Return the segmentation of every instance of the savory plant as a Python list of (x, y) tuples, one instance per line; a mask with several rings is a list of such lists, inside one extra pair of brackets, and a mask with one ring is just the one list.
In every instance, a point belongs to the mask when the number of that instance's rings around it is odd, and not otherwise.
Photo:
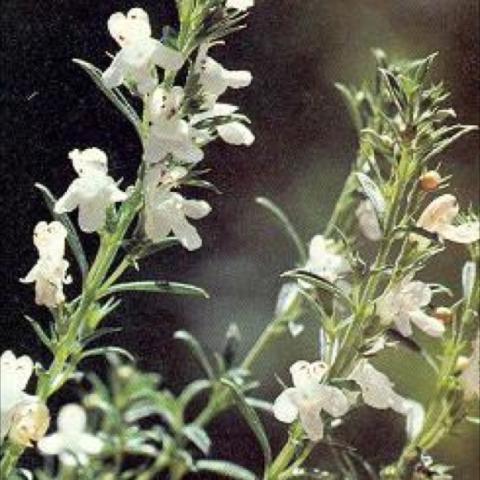
[[(462, 211), (435, 161), (438, 154), (476, 127), (453, 123), (456, 113), (444, 105), (448, 95), (442, 83), (431, 83), (429, 73), (436, 55), (410, 62), (389, 63), (384, 53), (376, 49), (376, 81), (359, 89), (337, 85), (347, 103), (359, 137), (358, 155), (326, 228), (305, 243), (281, 209), (266, 198), (257, 199), (284, 228), (298, 254), (298, 264), (285, 273), (274, 316), (242, 362), (236, 356), (240, 328), (234, 325), (227, 332), (225, 350), (211, 358), (193, 335), (181, 330), (174, 337), (186, 343), (206, 374), (175, 395), (162, 384), (158, 375), (140, 371), (128, 352), (107, 342), (102, 348), (91, 344), (113, 332), (101, 324), (118, 305), (118, 296), (128, 290), (208, 297), (205, 291), (196, 286), (157, 279), (122, 283), (121, 276), (150, 256), (179, 244), (189, 251), (200, 248), (203, 242), (195, 224), (212, 209), (206, 201), (185, 197), (181, 187), (216, 188), (201, 176), (205, 145), (218, 139), (233, 145), (251, 145), (255, 139), (246, 116), (235, 106), (218, 101), (227, 90), (247, 87), (253, 79), (249, 71), (227, 69), (211, 56), (225, 37), (242, 28), (253, 0), (178, 0), (179, 31), (166, 27), (160, 41), (153, 35), (148, 14), (141, 7), (112, 14), (106, 26), (120, 48), (104, 72), (83, 60), (75, 60), (134, 127), (143, 146), (136, 180), (127, 187), (108, 174), (108, 154), (96, 147), (74, 149), (68, 155), (77, 176), (58, 199), (44, 185), (37, 185), (53, 215), (53, 221), (39, 221), (32, 236), (39, 260), (21, 281), (34, 284), (36, 305), (48, 308), (52, 317), (48, 330), (31, 318), (27, 318), (51, 356), (51, 364), (44, 366), (24, 355), (7, 350), (0, 356), (1, 479), (126, 479), (183, 478), (188, 474), (245, 480), (307, 478), (447, 479), (454, 477), (450, 467), (435, 464), (427, 453), (461, 421), (479, 422), (468, 413), (479, 396), (479, 283), (478, 274), (480, 226), (474, 210)], [(338, 426), (355, 420), (352, 413), (362, 405), (381, 410), (391, 409), (403, 416), (408, 440), (398, 460), (378, 469), (335, 440)], [(276, 399), (260, 399), (251, 395), (258, 383), (252, 372), (256, 361), (278, 336), (300, 336), (306, 322), (316, 322), (320, 331), (319, 357), (295, 361), (290, 370), (293, 386), (283, 385)], [(224, 411), (241, 415), (253, 431), (265, 458), (255, 473), (235, 463), (210, 458), (212, 440), (207, 432), (208, 422)], [(392, 381), (375, 366), (376, 357), (382, 350), (408, 348), (426, 362), (437, 382), (427, 406), (397, 392)], [(458, 269), (463, 296), (452, 302), (447, 286), (419, 279), (425, 266), (448, 248), (451, 241), (465, 246), (467, 261)], [(84, 358), (105, 354), (111, 366), (108, 381), (88, 371), (81, 381), (88, 391), (81, 404), (66, 404), (58, 411), (49, 411), (50, 400), (67, 382), (77, 379)], [(289, 428), (285, 446), (274, 456), (259, 413), (270, 414)], [(310, 465), (309, 458), (318, 444), (330, 445), (336, 469)], [(99, 237), (95, 259), (86, 258), (78, 230), (68, 214), (77, 210), (79, 231)], [(33, 473), (21, 468), (21, 458), (26, 448), (35, 448), (49, 460)], [(63, 287), (73, 282), (81, 286), (79, 296), (69, 299)], [(365, 241), (374, 242), (375, 258), (368, 261), (362, 250)], [(414, 333), (417, 329), (434, 339), (422, 345)], [(192, 420), (190, 406), (209, 398)], [(36, 391), (27, 394), (30, 377), (35, 377)], [(71, 272), (70, 261), (76, 261), (80, 277)], [(57, 426), (54, 433), (49, 426), (51, 416)]]

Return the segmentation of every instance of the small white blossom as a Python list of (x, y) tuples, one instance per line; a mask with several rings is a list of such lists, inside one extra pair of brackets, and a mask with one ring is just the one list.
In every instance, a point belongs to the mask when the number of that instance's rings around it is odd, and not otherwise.
[(249, 86), (252, 80), (252, 76), (250, 72), (245, 70), (239, 70), (235, 71), (226, 69), (218, 62), (208, 56), (208, 52), (210, 45), (204, 43), (199, 49), (195, 64), (195, 70), (199, 75), (199, 81), (202, 86), (205, 93), (211, 98), (208, 99), (212, 106), (218, 97), (224, 93), (229, 88), (237, 89)]
[[(244, 145), (249, 146), (254, 142), (255, 138), (250, 129), (242, 122), (234, 118), (229, 121), (225, 121), (214, 127), (218, 135), (227, 143), (234, 145)], [(217, 117), (229, 117), (233, 115), (238, 111), (238, 107), (229, 104), (217, 103), (209, 110), (192, 116), (190, 121), (193, 126), (205, 120), (214, 119)], [(249, 120), (242, 116), (242, 118), (248, 121)]]
[(67, 274), (69, 262), (63, 258), (65, 251), (65, 241), (67, 236), (67, 232), (64, 226), (58, 221), (54, 221), (49, 224), (45, 222), (39, 222), (34, 229), (33, 241), (38, 251), (39, 257), (38, 261), (26, 276), (19, 280), (24, 283), (35, 283), (35, 300), (38, 305), (44, 305), (52, 309), (66, 300), (63, 291), (63, 285), (71, 282), (71, 278)]
[(159, 41), (151, 37), (151, 29), (148, 15), (142, 8), (133, 8), (125, 15), (120, 12), (115, 13), (108, 19), (108, 28), (111, 35), (117, 42), (121, 48), (114, 58), (110, 66), (103, 74), (103, 80), (107, 87), (111, 88), (119, 86), (126, 81), (133, 80), (140, 94), (144, 95), (153, 91), (158, 82), (157, 76), (153, 67), (156, 65), (166, 70), (176, 71), (182, 67), (184, 60), (180, 52), (165, 46)]
[(195, 142), (195, 131), (185, 119), (181, 118), (180, 109), (184, 96), (183, 88), (177, 86), (168, 91), (162, 87), (158, 87), (151, 96), (149, 104), (150, 117), (152, 122), (149, 137), (146, 144), (144, 157), (146, 162), (150, 164), (156, 163), (162, 160), (169, 154), (173, 155), (177, 160), (188, 163), (197, 163), (202, 160), (204, 156), (203, 152)]
[(113, 178), (108, 175), (107, 156), (103, 151), (97, 148), (89, 148), (82, 151), (75, 149), (69, 153), (69, 157), (72, 161), (73, 166), (79, 177), (73, 181), (65, 193), (55, 204), (55, 213), (62, 213), (69, 212), (77, 208), (79, 209), (79, 225), (82, 231), (89, 233), (100, 230), (105, 225), (107, 208), (115, 202), (121, 202), (127, 199), (127, 194), (119, 189)]
[[(465, 244), (469, 244), (479, 240), (480, 236), (480, 225), (478, 221), (471, 221), (458, 225), (452, 224), (459, 212), (459, 206), (456, 197), (450, 194), (445, 194), (438, 197), (429, 204), (423, 212), (417, 222), (417, 226), (429, 232), (437, 234), (440, 238), (457, 243)], [(425, 243), (423, 236), (419, 244)], [(417, 234), (413, 237), (417, 240)]]
[(202, 201), (186, 199), (180, 194), (176, 192), (172, 192), (168, 187), (161, 186), (149, 188), (146, 193), (145, 220), (145, 231), (148, 237), (154, 242), (158, 242), (165, 238), (171, 231), (175, 235), (185, 248), (189, 250), (194, 250), (201, 247), (202, 241), (196, 229), (188, 222), (187, 217), (194, 219), (200, 219), (204, 217), (211, 211), (211, 207), (206, 201)]
[(309, 247), (309, 258), (305, 267), (305, 269), (318, 276), (332, 283), (334, 283), (341, 279), (343, 275), (350, 272), (350, 267), (346, 259), (340, 254), (336, 252), (334, 242), (321, 235), (317, 235), (312, 238)]
[(406, 418), (406, 431), (410, 438), (417, 436), (423, 426), (424, 416), (424, 409), (419, 403), (401, 396), (393, 390), (393, 384), (386, 375), (375, 369), (367, 360), (361, 359), (347, 378), (354, 381), (360, 386), (363, 400), (366, 404), (376, 409), (384, 410), (389, 408), (405, 416)]
[(0, 444), (11, 428), (13, 417), (16, 407), (25, 402), (35, 401), (35, 397), (27, 394), (24, 391), (33, 372), (33, 361), (26, 355), (16, 358), (12, 351), (6, 350), (0, 357)]
[(323, 437), (324, 427), (320, 414), (323, 409), (333, 417), (339, 417), (347, 414), (349, 403), (347, 398), (340, 389), (320, 383), (328, 369), (327, 365), (323, 362), (310, 363), (305, 361), (297, 361), (290, 369), (293, 381), (294, 387), (286, 389), (275, 401), (273, 407), (273, 412), (276, 419), (285, 423), (291, 423), (299, 418), (309, 438), (313, 441), (318, 441)]
[(472, 343), (473, 352), (461, 374), (459, 380), (464, 389), (465, 399), (468, 401), (480, 396), (480, 331), (475, 339)]
[(12, 410), (11, 419), (11, 427), (9, 433), (9, 438), (13, 443), (27, 447), (33, 446), (32, 442), (38, 442), (45, 434), (50, 423), (50, 416), (47, 406), (34, 397), (19, 404)]
[(87, 420), (85, 411), (81, 406), (74, 404), (70, 404), (63, 407), (60, 411), (57, 422), (58, 431), (41, 439), (38, 444), (39, 450), (46, 455), (58, 455), (62, 463), (72, 467), (78, 464), (85, 465), (88, 461), (88, 456), (97, 454), (101, 452), (104, 443), (94, 435), (85, 432)]
[(411, 323), (413, 323), (427, 334), (434, 337), (438, 337), (442, 336), (445, 330), (444, 324), (438, 319), (425, 313), (422, 309), (431, 303), (432, 291), (428, 285), (419, 281), (412, 281), (412, 276), (407, 276), (400, 282), (385, 292), (376, 302), (376, 311), (380, 318), (383, 325), (389, 325), (393, 323), (401, 334), (406, 337), (412, 335), (412, 330)]
[(230, 9), (234, 9), (240, 11), (245, 11), (253, 7), (254, 5), (254, 0), (226, 0), (225, 8)]
[(371, 201), (367, 199), (360, 202), (360, 203), (355, 212), (355, 214), (359, 223), (359, 226), (362, 233), (366, 238), (372, 241), (379, 241), (382, 237), (382, 233), (376, 212)]

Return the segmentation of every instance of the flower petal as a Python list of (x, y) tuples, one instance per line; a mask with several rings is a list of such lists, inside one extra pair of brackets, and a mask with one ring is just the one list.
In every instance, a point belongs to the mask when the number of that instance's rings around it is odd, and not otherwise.
[(281, 393), (276, 399), (273, 405), (273, 413), (276, 419), (284, 423), (291, 423), (297, 419), (298, 415), (298, 409), (294, 402), (292, 401), (292, 397), (297, 389), (293, 388), (288, 388)]
[(221, 138), (226, 142), (233, 145), (243, 145), (250, 146), (254, 142), (255, 138), (252, 132), (245, 125), (237, 121), (217, 126), (217, 130)]
[(321, 405), (321, 408), (334, 417), (338, 417), (342, 416), (346, 414), (349, 408), (349, 402), (347, 398), (340, 389), (331, 386), (325, 385), (321, 385), (321, 394), (319, 397), (319, 401)]
[(180, 69), (184, 62), (183, 56), (180, 52), (169, 47), (164, 46), (160, 41), (156, 41), (155, 45), (155, 49), (153, 53), (152, 59), (155, 64), (162, 68), (166, 70), (176, 71)]
[(416, 324), (418, 328), (425, 332), (428, 335), (435, 337), (441, 337), (445, 331), (445, 327), (443, 323), (438, 319), (430, 316), (420, 310), (410, 312), (410, 318), (412, 322)]
[(76, 404), (66, 404), (60, 411), (57, 422), (58, 426), (59, 432), (65, 433), (70, 435), (73, 434), (78, 434), (82, 433), (85, 429), (87, 420), (85, 410), (80, 406)]
[(54, 433), (44, 437), (38, 442), (38, 448), (43, 454), (50, 455), (58, 455), (65, 448), (63, 435), (60, 433)]
[(470, 222), (459, 225), (454, 225), (448, 224), (441, 226), (438, 231), (439, 235), (445, 239), (456, 243), (463, 244), (468, 244), (476, 242), (480, 239), (480, 222)]
[(79, 439), (78, 443), (78, 447), (85, 453), (89, 455), (94, 455), (99, 454), (103, 447), (103, 443), (100, 439), (95, 436), (91, 434), (86, 433), (82, 433)]
[(322, 419), (320, 415), (321, 408), (318, 403), (312, 403), (305, 408), (301, 408), (299, 411), (300, 420), (305, 431), (310, 440), (315, 442), (321, 440), (323, 437), (324, 427)]

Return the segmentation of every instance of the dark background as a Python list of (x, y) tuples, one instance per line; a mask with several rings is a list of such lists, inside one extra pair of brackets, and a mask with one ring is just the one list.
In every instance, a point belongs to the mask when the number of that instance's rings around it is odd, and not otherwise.
[[(167, 384), (177, 391), (198, 372), (183, 347), (173, 342), (172, 335), (179, 327), (191, 330), (213, 349), (222, 349), (225, 330), (232, 320), (241, 326), (245, 352), (270, 318), (280, 283), (277, 275), (294, 264), (293, 251), (266, 214), (253, 203), (258, 194), (270, 197), (285, 208), (306, 240), (323, 229), (355, 153), (356, 140), (347, 112), (332, 82), (359, 83), (374, 71), (370, 48), (381, 47), (394, 57), (418, 57), (436, 51), (441, 52), (433, 76), (444, 79), (452, 93), (451, 102), (462, 123), (479, 123), (479, 2), (470, 0), (336, 0), (258, 0), (247, 28), (214, 53), (228, 68), (248, 68), (255, 74), (252, 87), (226, 96), (251, 117), (257, 140), (249, 150), (220, 144), (209, 147), (204, 166), (214, 169), (209, 177), (224, 192), (222, 196), (200, 193), (214, 205), (213, 214), (197, 224), (204, 238), (204, 248), (194, 254), (178, 249), (146, 263), (142, 271), (142, 277), (183, 280), (203, 286), (211, 293), (210, 301), (137, 295), (125, 298), (124, 305), (108, 322), (125, 329), (113, 339), (136, 354), (141, 367), (162, 372)], [(72, 148), (100, 147), (109, 154), (111, 175), (128, 183), (134, 178), (140, 153), (135, 133), (69, 59), (81, 57), (103, 68), (109, 64), (105, 52), (117, 49), (105, 28), (110, 13), (142, 5), (150, 14), (157, 35), (162, 25), (176, 23), (171, 1), (117, 1), (3, 0), (0, 29), (2, 38), (0, 94), (2, 110), (1, 153), (1, 279), (0, 352), (8, 348), (47, 363), (48, 357), (22, 317), (26, 313), (45, 321), (45, 313), (34, 305), (32, 287), (17, 283), (37, 259), (30, 239), (34, 224), (49, 216), (32, 184), (39, 181), (60, 195), (74, 176), (67, 154)], [(389, 461), (401, 448), (402, 420), (388, 413), (366, 412), (343, 433), (373, 463)], [(251, 435), (238, 416), (221, 416), (210, 429), (215, 442), (214, 456), (231, 459), (258, 471), (262, 456)], [(472, 135), (442, 157), (446, 172), (453, 174), (452, 189), (466, 204), (478, 204), (478, 135)], [(300, 356), (311, 361), (316, 356), (315, 330), (297, 340), (285, 339), (258, 364), (258, 376), (265, 380), (261, 393), (271, 400), (280, 392), (273, 373), (286, 377), (288, 365)], [(456, 479), (477, 479), (478, 434), (473, 427), (464, 426), (435, 451), (441, 461), (458, 465)], [(402, 392), (424, 402), (432, 385), (426, 368), (419, 364), (405, 371), (406, 354), (383, 358), (385, 367)], [(458, 286), (463, 250), (450, 246), (449, 255), (442, 256), (424, 277)], [(267, 427), (276, 447), (285, 442), (285, 427), (267, 419)], [(56, 404), (76, 397), (68, 387)], [(93, 236), (86, 238), (89, 252), (93, 252), (97, 242)]]

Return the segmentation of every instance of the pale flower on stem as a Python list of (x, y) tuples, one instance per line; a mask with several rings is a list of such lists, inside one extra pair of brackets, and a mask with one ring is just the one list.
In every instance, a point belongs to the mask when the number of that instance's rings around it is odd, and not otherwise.
[(361, 390), (363, 401), (368, 405), (376, 409), (384, 410), (389, 408), (405, 416), (406, 418), (406, 430), (410, 438), (417, 436), (422, 427), (424, 419), (424, 409), (419, 403), (401, 396), (393, 390), (393, 384), (386, 375), (376, 369), (366, 360), (361, 359), (347, 378), (356, 382), (359, 386)]
[(372, 203), (370, 200), (366, 199), (366, 200), (361, 201), (355, 212), (359, 225), (361, 231), (364, 236), (368, 239), (375, 242), (381, 240), (382, 236), (382, 232), (378, 218)]
[(85, 410), (81, 406), (74, 404), (68, 404), (60, 410), (57, 422), (58, 431), (45, 437), (39, 441), (38, 447), (41, 452), (46, 455), (58, 455), (63, 464), (73, 467), (79, 464), (85, 466), (88, 462), (88, 457), (99, 454), (103, 447), (103, 442), (94, 435), (86, 432), (87, 419)]
[(290, 369), (294, 386), (283, 391), (275, 401), (273, 407), (273, 412), (276, 419), (285, 423), (293, 423), (298, 417), (310, 440), (315, 441), (322, 440), (324, 433), (324, 423), (320, 415), (323, 410), (333, 417), (340, 417), (347, 413), (349, 406), (348, 399), (340, 389), (321, 383), (329, 367), (322, 361), (311, 363), (304, 361), (297, 361)]
[[(456, 243), (465, 244), (469, 244), (478, 241), (480, 237), (480, 225), (478, 221), (471, 221), (457, 225), (452, 223), (459, 213), (459, 205), (455, 196), (450, 194), (445, 194), (438, 197), (427, 206), (421, 215), (417, 222), (417, 226), (431, 233), (438, 235), (441, 240), (448, 240)], [(413, 238), (422, 245), (428, 244), (428, 240), (415, 234)]]
[(472, 344), (473, 351), (471, 356), (468, 360), (459, 378), (459, 380), (464, 390), (465, 399), (468, 401), (473, 400), (475, 397), (480, 398), (480, 331)]
[(117, 87), (130, 80), (134, 82), (138, 91), (142, 95), (152, 92), (158, 83), (155, 66), (172, 71), (178, 70), (182, 67), (184, 59), (181, 53), (164, 45), (160, 41), (153, 39), (148, 15), (142, 8), (132, 8), (126, 15), (120, 12), (112, 14), (108, 21), (108, 28), (111, 35), (117, 42), (121, 48), (114, 58), (110, 66), (103, 74), (103, 80), (106, 86), (110, 88)]
[(119, 189), (113, 178), (108, 175), (107, 156), (103, 151), (97, 148), (88, 148), (82, 151), (76, 149), (68, 153), (78, 177), (71, 184), (63, 196), (55, 203), (55, 212), (59, 214), (72, 211), (78, 207), (79, 213), (79, 226), (82, 231), (89, 233), (102, 229), (106, 223), (107, 210), (112, 204), (126, 200), (129, 196)]
[(13, 416), (16, 407), (26, 402), (34, 402), (36, 397), (26, 394), (25, 390), (29, 380), (33, 372), (33, 361), (26, 355), (16, 358), (12, 351), (6, 350), (0, 357), (0, 444), (11, 428)]
[(64, 226), (58, 221), (54, 221), (49, 224), (43, 221), (37, 224), (34, 230), (33, 241), (38, 251), (39, 257), (36, 263), (26, 276), (19, 280), (24, 283), (35, 283), (35, 302), (39, 305), (44, 305), (50, 308), (56, 307), (65, 301), (65, 297), (63, 291), (63, 285), (71, 282), (71, 277), (67, 275), (67, 270), (70, 263), (63, 258), (65, 251), (65, 241), (67, 236), (67, 232)]
[(246, 11), (254, 6), (254, 0), (226, 0), (225, 7), (228, 9), (232, 9), (240, 11)]
[(309, 258), (304, 269), (332, 283), (335, 283), (341, 280), (343, 276), (351, 271), (350, 266), (344, 256), (337, 252), (333, 241), (328, 239), (321, 235), (315, 235), (310, 242), (309, 249)]
[(32, 447), (34, 442), (38, 442), (45, 435), (50, 423), (50, 418), (49, 411), (46, 405), (39, 401), (38, 402), (34, 396), (34, 400), (25, 401), (16, 406), (13, 410), (11, 418), (11, 427), (9, 433), (9, 439), (16, 444), (26, 447)]
[(147, 164), (152, 164), (157, 163), (165, 159), (170, 154), (177, 160), (186, 163), (196, 164), (203, 159), (204, 154), (200, 147), (195, 143), (195, 132), (190, 125), (181, 115), (181, 107), (184, 97), (184, 92), (181, 87), (176, 86), (169, 90), (159, 86), (152, 94), (148, 105), (151, 122), (152, 122), (145, 148), (144, 158)]
[(245, 70), (227, 70), (218, 62), (208, 55), (208, 51), (211, 45), (209, 44), (203, 44), (199, 48), (195, 64), (195, 70), (199, 75), (199, 81), (207, 97), (206, 99), (210, 106), (212, 107), (219, 96), (226, 92), (227, 88), (239, 89), (249, 86), (252, 80), (252, 76), (250, 72)]
[[(249, 146), (254, 142), (255, 138), (252, 132), (244, 123), (232, 116), (238, 111), (238, 107), (229, 104), (217, 103), (211, 109), (201, 113), (196, 114), (191, 117), (190, 121), (194, 128), (198, 128), (197, 124), (206, 120), (210, 120), (214, 121), (224, 116), (225, 120), (222, 118), (222, 122), (213, 127), (221, 139), (228, 143), (234, 145), (244, 145)], [(210, 139), (207, 130), (206, 134), (206, 138)], [(249, 120), (242, 116), (241, 119)], [(205, 130), (200, 129), (201, 133)]]
[(381, 320), (381, 323), (386, 326), (394, 324), (397, 330), (405, 337), (411, 336), (413, 332), (410, 324), (413, 323), (428, 335), (435, 337), (441, 337), (445, 331), (445, 327), (442, 321), (425, 313), (422, 309), (431, 303), (432, 295), (431, 288), (426, 284), (420, 281), (413, 281), (411, 276), (407, 276), (401, 281), (387, 290), (376, 302), (376, 311)]
[(145, 232), (148, 238), (154, 242), (158, 242), (164, 239), (172, 232), (185, 248), (189, 250), (194, 250), (201, 247), (202, 241), (196, 229), (188, 222), (187, 218), (200, 219), (206, 216), (211, 211), (211, 207), (206, 201), (186, 199), (180, 194), (171, 190), (175, 185), (171, 183), (161, 185), (157, 185), (154, 179), (155, 171), (147, 176), (147, 186), (145, 194)]

